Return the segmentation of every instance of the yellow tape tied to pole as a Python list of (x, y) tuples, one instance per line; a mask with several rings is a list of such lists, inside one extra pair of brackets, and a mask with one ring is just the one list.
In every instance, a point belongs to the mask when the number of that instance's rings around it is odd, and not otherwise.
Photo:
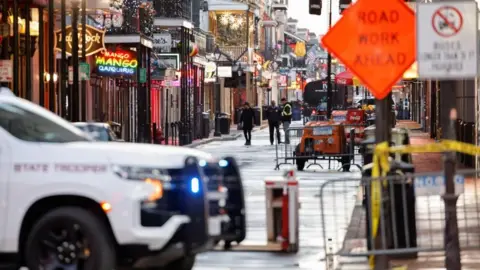
[[(373, 159), (371, 190), (371, 213), (372, 221), (371, 236), (375, 239), (377, 235), (380, 217), (381, 191), (381, 181), (374, 178), (386, 177), (390, 167), (388, 158), (390, 153), (406, 154), (417, 153), (430, 153), (453, 152), (457, 152), (474, 156), (476, 155), (480, 155), (480, 147), (475, 145), (451, 140), (443, 140), (441, 142), (415, 146), (410, 145), (406, 145), (389, 147), (389, 143), (385, 142), (377, 144), (374, 150)], [(375, 265), (374, 254), (369, 257), (369, 266), (373, 269)], [(387, 183), (385, 179), (382, 184), (387, 185)]]

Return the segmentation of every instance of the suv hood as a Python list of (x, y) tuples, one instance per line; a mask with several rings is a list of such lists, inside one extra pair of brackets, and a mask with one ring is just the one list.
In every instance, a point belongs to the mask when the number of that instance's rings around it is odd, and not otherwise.
[(80, 142), (69, 144), (68, 149), (89, 152), (93, 155), (103, 155), (113, 164), (121, 165), (144, 166), (155, 166), (161, 168), (180, 168), (184, 167), (186, 158), (190, 156), (196, 157), (200, 160), (213, 161), (214, 157), (210, 154), (197, 150), (189, 148), (174, 146), (169, 146), (150, 144), (115, 142)]

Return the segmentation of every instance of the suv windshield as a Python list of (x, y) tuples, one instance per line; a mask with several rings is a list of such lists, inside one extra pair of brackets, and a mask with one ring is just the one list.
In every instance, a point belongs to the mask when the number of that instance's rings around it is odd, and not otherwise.
[(0, 128), (3, 128), (13, 136), (21, 140), (32, 142), (59, 143), (89, 141), (89, 140), (80, 130), (76, 131), (75, 127), (70, 128), (62, 125), (58, 121), (54, 121), (38, 113), (34, 112), (35, 110), (30, 110), (18, 105), (10, 103), (0, 103)]
[(105, 141), (103, 142), (110, 141), (116, 141), (117, 139), (114, 133), (108, 128), (102, 126), (94, 125), (80, 125), (74, 124), (83, 131), (87, 133), (96, 140), (99, 141)]

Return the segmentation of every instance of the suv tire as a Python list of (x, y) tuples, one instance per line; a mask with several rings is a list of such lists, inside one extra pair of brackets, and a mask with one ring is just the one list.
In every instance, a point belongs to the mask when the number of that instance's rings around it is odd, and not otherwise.
[[(45, 235), (49, 233), (53, 233), (53, 229), (65, 232), (70, 225), (76, 229), (77, 235), (82, 235), (81, 239), (86, 240), (87, 245), (84, 252), (88, 256), (84, 263), (85, 269), (106, 270), (110, 270), (115, 269), (116, 263), (116, 258), (114, 244), (104, 223), (94, 214), (84, 209), (77, 207), (60, 207), (47, 213), (36, 221), (28, 235), (26, 243), (23, 250), (25, 265), (32, 270), (37, 270), (40, 264), (40, 257), (44, 251), (41, 248), (40, 242), (45, 243)], [(66, 243), (66, 239), (57, 241)], [(79, 247), (75, 244), (76, 250)], [(65, 226), (64, 231), (62, 226)]]

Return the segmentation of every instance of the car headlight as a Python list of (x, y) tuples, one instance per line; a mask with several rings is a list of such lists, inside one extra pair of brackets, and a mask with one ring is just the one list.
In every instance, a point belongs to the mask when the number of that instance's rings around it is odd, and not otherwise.
[(169, 181), (168, 173), (164, 170), (156, 168), (145, 167), (129, 166), (125, 166), (113, 165), (112, 170), (115, 174), (121, 178), (129, 180), (138, 180), (142, 181), (148, 178), (157, 178), (162, 177), (162, 181), (166, 176)]
[(167, 190), (171, 188), (171, 177), (163, 170), (156, 168), (143, 167), (129, 166), (120, 166), (116, 165), (112, 167), (112, 171), (119, 177), (123, 179), (137, 181), (143, 181), (149, 188), (149, 193), (147, 201), (152, 202), (162, 198), (164, 190), (167, 189)]

